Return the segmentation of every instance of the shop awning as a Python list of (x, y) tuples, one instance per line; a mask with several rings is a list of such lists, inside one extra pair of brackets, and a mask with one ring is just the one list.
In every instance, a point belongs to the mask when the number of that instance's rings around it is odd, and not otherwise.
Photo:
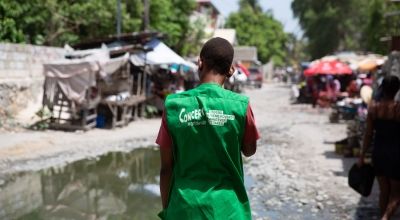
[(145, 45), (148, 48), (153, 50), (147, 53), (142, 52), (131, 55), (130, 60), (133, 64), (138, 66), (142, 66), (146, 63), (147, 64), (155, 65), (168, 64), (178, 64), (187, 66), (191, 68), (197, 68), (196, 65), (184, 59), (176, 53), (170, 48), (162, 42), (157, 39), (154, 39)]

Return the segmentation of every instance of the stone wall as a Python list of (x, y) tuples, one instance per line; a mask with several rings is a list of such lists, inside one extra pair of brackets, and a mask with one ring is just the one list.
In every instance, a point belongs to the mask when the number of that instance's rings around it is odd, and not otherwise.
[(29, 105), (41, 103), (41, 99), (43, 91), (43, 84), (44, 78), (42, 73), (43, 69), (43, 63), (50, 62), (62, 58), (64, 54), (64, 50), (61, 48), (37, 46), (24, 44), (20, 44), (0, 43), (0, 118), (5, 115), (12, 116), (17, 115), (20, 111), (25, 109)]

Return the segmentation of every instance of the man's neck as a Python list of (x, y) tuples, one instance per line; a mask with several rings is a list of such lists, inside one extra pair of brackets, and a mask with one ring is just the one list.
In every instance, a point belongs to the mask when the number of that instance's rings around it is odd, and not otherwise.
[(225, 76), (218, 73), (214, 71), (209, 71), (211, 72), (204, 73), (202, 78), (201, 80), (201, 84), (206, 83), (213, 83), (218, 84), (222, 86), (223, 86), (226, 78)]

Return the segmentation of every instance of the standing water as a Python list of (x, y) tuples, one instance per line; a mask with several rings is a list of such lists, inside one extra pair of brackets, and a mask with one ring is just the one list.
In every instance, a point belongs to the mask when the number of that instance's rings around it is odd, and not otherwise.
[(159, 153), (156, 148), (144, 148), (135, 150), (130, 153), (113, 152), (95, 159), (82, 160), (62, 167), (15, 175), (0, 186), (0, 219), (41, 220), (61, 220), (65, 219), (84, 220), (99, 219), (103, 220), (112, 219), (120, 220), (127, 219), (133, 220), (152, 219), (158, 219), (157, 214), (161, 209), (161, 203), (159, 191), (159, 168), (160, 164)]
[[(157, 214), (162, 209), (159, 188), (159, 179), (160, 157), (158, 148), (151, 147), (137, 149), (129, 153), (123, 152), (112, 152), (98, 158), (81, 160), (62, 167), (56, 167), (36, 172), (27, 172), (14, 175), (0, 185), (0, 219), (37, 220), (123, 220), (147, 220), (158, 219)], [(245, 175), (245, 183), (248, 189), (253, 185), (253, 179)]]

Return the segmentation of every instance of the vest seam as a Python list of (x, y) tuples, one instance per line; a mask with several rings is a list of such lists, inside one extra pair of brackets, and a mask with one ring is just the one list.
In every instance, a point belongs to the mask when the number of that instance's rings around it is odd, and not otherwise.
[(249, 100), (249, 98), (247, 97), (243, 97), (241, 98), (245, 100), (240, 100), (231, 98), (221, 97), (217, 97), (201, 96), (187, 96), (185, 97), (177, 97), (171, 98), (166, 100), (166, 102), (171, 101), (177, 99), (191, 98), (200, 97), (206, 98), (219, 99), (223, 99), (233, 101), (242, 102), (246, 104), (248, 104)]

